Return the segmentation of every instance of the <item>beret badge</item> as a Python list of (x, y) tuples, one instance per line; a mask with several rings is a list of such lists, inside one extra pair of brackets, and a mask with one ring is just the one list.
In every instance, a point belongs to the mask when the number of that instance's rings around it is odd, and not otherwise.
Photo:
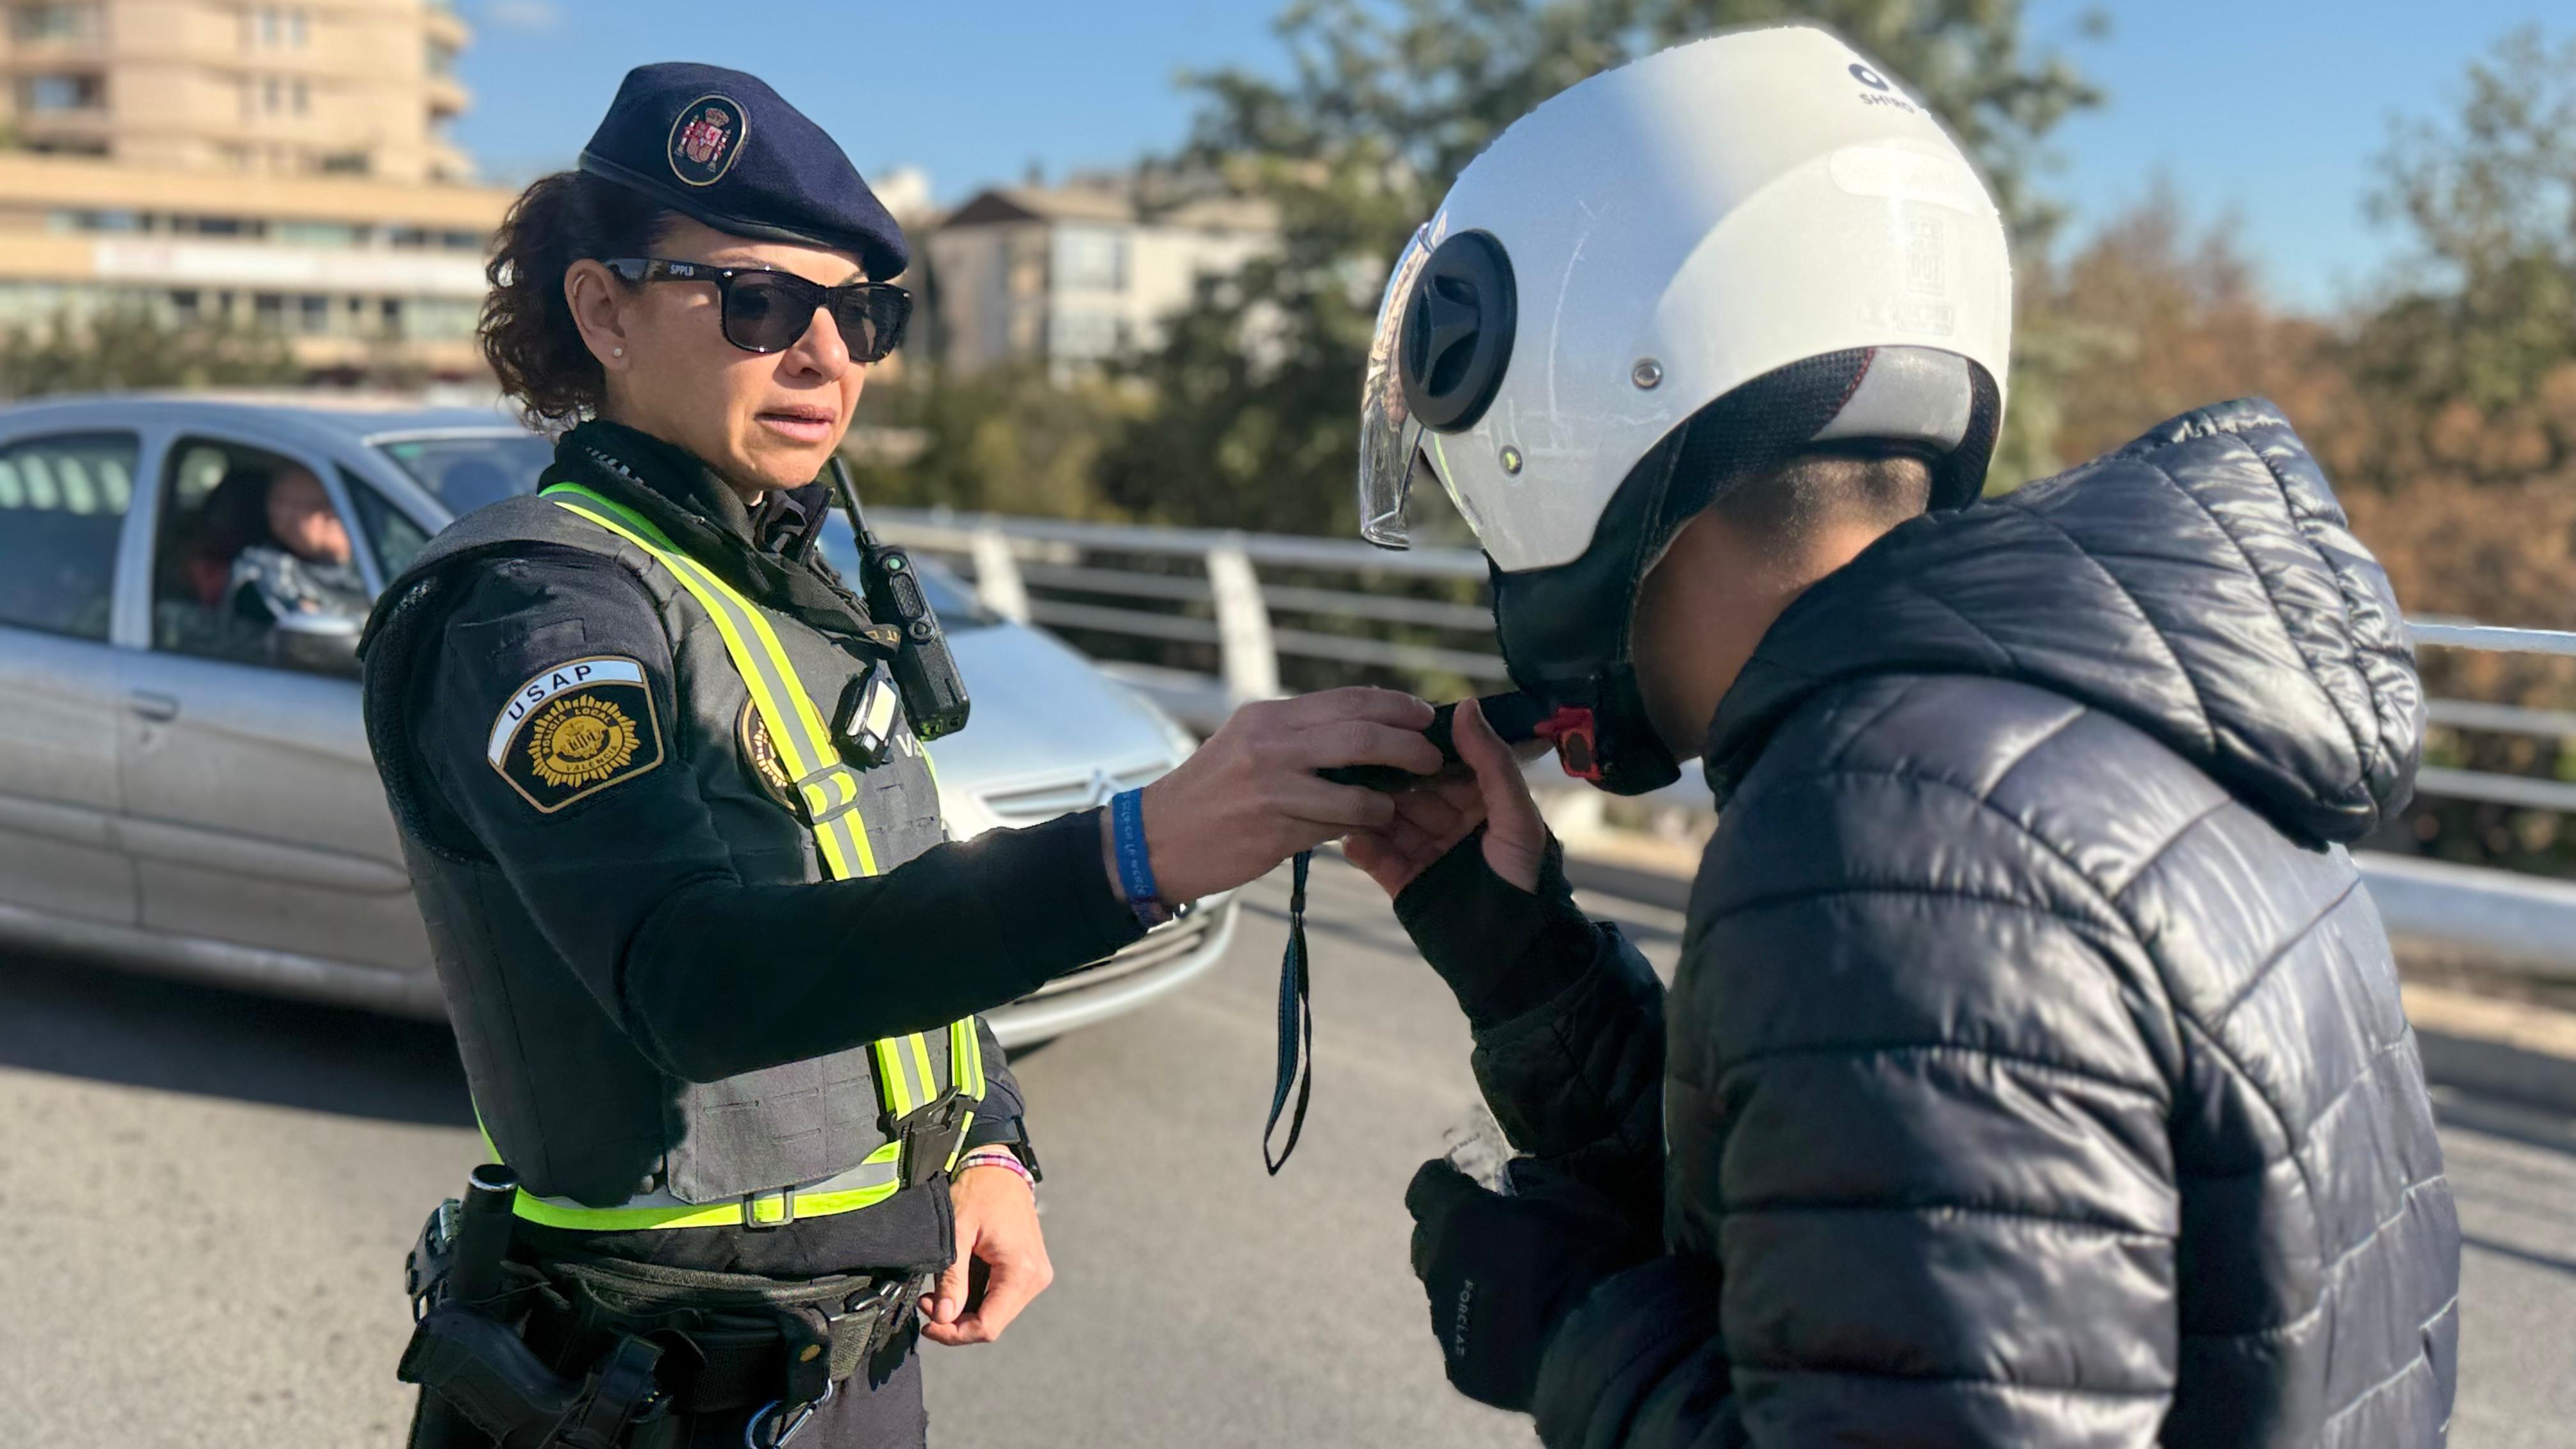
[(709, 93), (683, 107), (672, 124), (667, 149), (668, 162), (674, 175), (686, 185), (701, 187), (714, 184), (727, 173), (742, 150), (747, 124), (741, 107), (728, 97)]

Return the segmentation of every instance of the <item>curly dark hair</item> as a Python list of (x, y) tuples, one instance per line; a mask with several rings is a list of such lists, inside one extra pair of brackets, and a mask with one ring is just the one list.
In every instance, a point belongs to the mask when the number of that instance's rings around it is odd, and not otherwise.
[(499, 227), (485, 272), (490, 286), (477, 327), (482, 349), (505, 394), (517, 399), (529, 425), (551, 432), (598, 411), (606, 393), (603, 370), (582, 341), (564, 293), (567, 270), (578, 260), (644, 255), (666, 234), (678, 215), (640, 193), (583, 172), (566, 171), (537, 179), (515, 200)]

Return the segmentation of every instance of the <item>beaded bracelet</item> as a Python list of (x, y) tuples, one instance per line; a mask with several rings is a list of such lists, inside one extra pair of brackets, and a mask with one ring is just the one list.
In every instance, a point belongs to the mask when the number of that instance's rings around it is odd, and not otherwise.
[(971, 1167), (988, 1166), (1004, 1167), (1018, 1176), (1035, 1192), (1036, 1179), (1030, 1170), (1007, 1145), (990, 1144), (971, 1151), (959, 1160), (956, 1171), (960, 1173)]

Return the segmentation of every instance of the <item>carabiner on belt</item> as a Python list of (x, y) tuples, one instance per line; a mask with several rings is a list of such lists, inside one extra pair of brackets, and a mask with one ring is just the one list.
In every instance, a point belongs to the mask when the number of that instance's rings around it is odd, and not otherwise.
[[(802, 1431), (818, 1409), (832, 1401), (837, 1392), (837, 1382), (827, 1385), (822, 1396), (796, 1409), (791, 1417), (779, 1413), (782, 1400), (772, 1400), (754, 1412), (746, 1423), (743, 1436), (744, 1449), (782, 1449)], [(764, 1436), (764, 1425), (778, 1423), (774, 1437)]]

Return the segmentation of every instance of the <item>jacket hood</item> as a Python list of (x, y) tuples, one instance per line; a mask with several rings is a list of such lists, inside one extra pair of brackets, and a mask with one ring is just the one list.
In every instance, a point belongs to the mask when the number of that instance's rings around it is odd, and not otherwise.
[(2254, 398), (2187, 413), (2101, 458), (1997, 499), (1908, 521), (1794, 602), (1769, 631), (1719, 708), (1704, 759), (1710, 785), (1722, 803), (1751, 767), (1772, 730), (1805, 700), (1835, 683), (1886, 673), (1984, 674), (2031, 684), (2102, 710), (2154, 736), (2296, 837), (2346, 843), (2370, 833), (2410, 797), (2425, 718), (2409, 637), (2383, 570), (2353, 535), (2317, 464), (2276, 407)]

